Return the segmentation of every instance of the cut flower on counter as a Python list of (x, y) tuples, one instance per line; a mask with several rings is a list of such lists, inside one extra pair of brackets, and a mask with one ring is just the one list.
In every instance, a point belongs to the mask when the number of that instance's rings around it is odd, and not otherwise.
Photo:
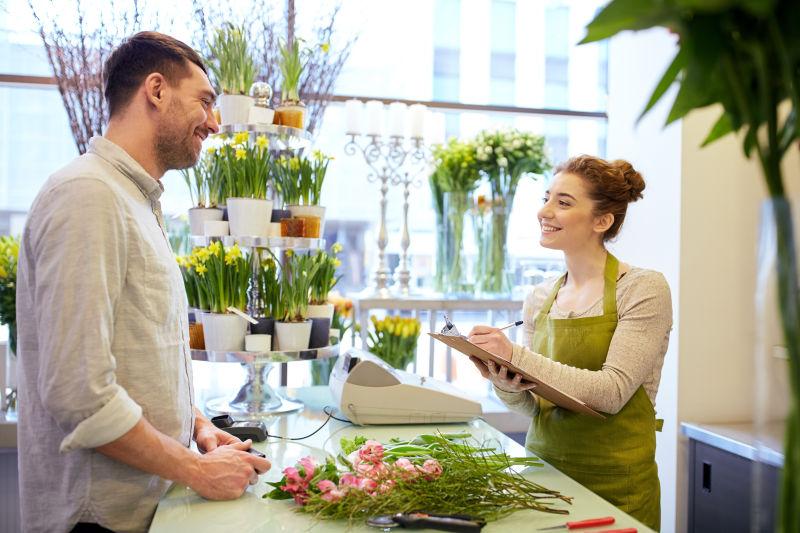
[(267, 483), (274, 488), (263, 497), (277, 500), (293, 499), (299, 512), (309, 513), (320, 519), (343, 519), (351, 522), (362, 521), (372, 516), (417, 511), (440, 514), (466, 514), (490, 521), (524, 509), (567, 515), (567, 510), (555, 506), (556, 500), (571, 504), (571, 498), (538, 485), (517, 471), (522, 468), (543, 466), (537, 457), (512, 457), (485, 443), (477, 443), (468, 433), (448, 434), (438, 433), (433, 435), (420, 435), (406, 442), (396, 438), (385, 444), (362, 436), (340, 440), (341, 452), (336, 460), (329, 458), (321, 464), (311, 457), (303, 457), (295, 466), (284, 468), (282, 480)]

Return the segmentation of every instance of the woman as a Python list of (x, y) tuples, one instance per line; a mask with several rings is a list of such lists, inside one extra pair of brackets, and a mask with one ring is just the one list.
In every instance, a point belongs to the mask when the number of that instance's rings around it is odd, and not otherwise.
[(542, 247), (563, 250), (567, 271), (560, 279), (536, 285), (523, 306), (525, 346), (513, 344), (498, 329), (477, 325), (470, 333), (469, 340), (608, 415), (604, 421), (562, 409), (529, 391), (531, 385), (510, 374), (506, 368), (472, 359), (482, 374), (493, 382), (498, 395), (509, 407), (533, 417), (525, 445), (550, 464), (655, 530), (660, 526), (660, 488), (655, 460), (655, 432), (660, 430), (662, 421), (656, 419), (654, 405), (672, 322), (670, 290), (662, 274), (620, 263), (604, 246), (617, 235), (624, 220), (628, 203), (641, 198), (645, 185), (641, 176), (629, 163), (579, 155), (558, 166), (538, 214)]

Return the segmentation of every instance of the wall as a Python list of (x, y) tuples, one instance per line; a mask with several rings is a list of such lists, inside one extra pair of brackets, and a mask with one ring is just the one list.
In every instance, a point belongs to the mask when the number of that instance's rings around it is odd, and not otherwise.
[(664, 31), (655, 30), (636, 34), (625, 34), (612, 39), (609, 50), (608, 157), (628, 159), (643, 175), (647, 183), (643, 199), (631, 205), (618, 241), (610, 247), (625, 262), (660, 271), (665, 275), (672, 292), (674, 325), (662, 372), (661, 383), (656, 401), (657, 415), (665, 420), (663, 431), (657, 435), (657, 458), (662, 489), (662, 531), (669, 532), (675, 530), (678, 412), (677, 408), (679, 327), (680, 277), (681, 136), (680, 125), (663, 128), (669, 101), (663, 102), (637, 125), (636, 121), (660, 76), (675, 54), (674, 39)]

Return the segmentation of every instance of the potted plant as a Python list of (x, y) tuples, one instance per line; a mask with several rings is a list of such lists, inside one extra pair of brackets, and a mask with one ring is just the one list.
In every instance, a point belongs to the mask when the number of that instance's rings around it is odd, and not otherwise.
[(326, 176), (329, 163), (333, 158), (324, 154), (320, 150), (315, 150), (310, 159), (299, 155), (290, 158), (282, 157), (276, 161), (273, 171), (276, 182), (276, 188), (281, 195), (293, 218), (304, 220), (302, 235), (289, 235), (313, 238), (319, 238), (324, 235), (325, 207), (320, 205), (322, 188)]
[[(0, 237), (0, 322), (8, 327), (8, 335), (7, 352), (4, 356), (4, 360), (2, 364), (2, 370), (5, 374), (5, 378), (0, 380), (0, 398), (3, 409), (7, 409), (11, 411), (16, 411), (17, 386), (16, 375), (16, 344), (17, 340), (16, 327), (16, 284), (18, 259), (20, 242), (18, 238), (7, 235)], [(6, 388), (10, 389), (10, 394), (6, 398), (5, 393)]]
[(276, 350), (287, 351), (294, 351), (308, 349), (311, 331), (311, 321), (307, 319), (307, 312), (311, 283), (318, 267), (311, 255), (296, 254), (290, 250), (286, 250), (286, 260), (281, 271), (280, 294), (277, 304), (274, 346)]
[(289, 42), (281, 42), (279, 50), (279, 65), (282, 76), (281, 102), (276, 110), (274, 119), (276, 124), (300, 129), (304, 129), (305, 107), (299, 97), (299, 82), (306, 63), (310, 54), (310, 50), (306, 48), (301, 49), (301, 39), (295, 38)]
[(268, 147), (268, 139), (264, 136), (258, 136), (252, 144), (249, 133), (243, 132), (235, 135), (219, 148), (220, 159), (219, 166), (222, 178), (231, 236), (247, 236), (268, 237), (272, 210), (272, 201), (267, 199), (269, 172), (271, 157)]
[(278, 263), (272, 255), (261, 260), (257, 278), (260, 300), (259, 310), (261, 311), (258, 316), (254, 316), (258, 323), (256, 324), (251, 324), (251, 333), (258, 334), (266, 334), (271, 335), (273, 340), (275, 339), (275, 318), (278, 312), (281, 286), (280, 285), (280, 273), (278, 269)]
[(659, 82), (643, 113), (650, 111), (676, 81), (680, 86), (668, 117), (668, 123), (681, 119), (693, 110), (712, 105), (721, 105), (721, 116), (709, 133), (704, 146), (731, 133), (738, 133), (746, 157), (757, 156), (769, 196), (762, 206), (762, 230), (774, 238), (762, 241), (760, 263), (767, 263), (757, 277), (764, 280), (771, 279), (771, 262), (777, 277), (777, 301), (767, 302), (780, 310), (781, 328), (788, 354), (788, 367), (791, 394), (785, 432), (785, 456), (779, 507), (779, 530), (787, 533), (800, 531), (800, 322), (800, 288), (798, 284), (798, 264), (791, 203), (788, 197), (782, 161), (800, 137), (800, 86), (797, 73), (800, 69), (800, 35), (797, 31), (800, 4), (789, 0), (755, 0), (748, 2), (629, 2), (613, 0), (588, 24), (585, 42), (604, 40), (626, 30), (641, 30), (657, 26), (665, 27), (678, 35), (679, 51)]
[(218, 100), (222, 125), (233, 124), (248, 124), (250, 110), (254, 103), (254, 99), (248, 94), (255, 79), (257, 68), (255, 62), (248, 49), (248, 37), (244, 28), (235, 26), (227, 22), (223, 27), (216, 30), (212, 40), (207, 43), (210, 54), (207, 63), (220, 93)]
[(196, 262), (194, 269), (197, 274), (198, 291), (203, 291), (208, 298), (209, 313), (202, 313), (202, 322), (206, 349), (213, 351), (240, 351), (244, 349), (244, 340), (247, 330), (247, 322), (239, 316), (228, 311), (228, 307), (234, 307), (244, 312), (247, 306), (247, 291), (250, 279), (250, 262), (237, 245), (224, 248), (220, 242), (213, 242), (209, 246), (196, 249), (193, 254)]
[(506, 247), (509, 217), (512, 209), (517, 187), (522, 177), (531, 174), (540, 175), (550, 169), (551, 165), (545, 151), (545, 141), (543, 136), (508, 128), (501, 130), (480, 132), (474, 141), (479, 168), (487, 177), (491, 192), (491, 209), (490, 244), (486, 251), (490, 257), (478, 260), (486, 265), (484, 278), (479, 281), (479, 287), (484, 293), (506, 294), (511, 290), (507, 262), (507, 251)]
[(341, 266), (341, 262), (336, 255), (342, 251), (342, 245), (336, 242), (331, 248), (330, 254), (320, 250), (313, 256), (317, 269), (314, 278), (312, 279), (307, 317), (312, 320), (312, 326), (310, 348), (316, 348), (329, 345), (330, 330), (334, 311), (334, 305), (328, 301), (329, 294), (341, 277), (336, 275), (336, 269)]
[(180, 170), (189, 191), (193, 206), (189, 210), (189, 223), (191, 235), (204, 235), (204, 221), (221, 221), (223, 217), (223, 210), (217, 207), (219, 196), (219, 174), (216, 151), (216, 147), (210, 147), (194, 167)]

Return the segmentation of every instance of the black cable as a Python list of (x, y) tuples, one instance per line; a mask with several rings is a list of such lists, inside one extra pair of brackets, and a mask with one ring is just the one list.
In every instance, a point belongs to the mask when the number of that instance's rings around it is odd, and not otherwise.
[(347, 423), (352, 423), (348, 420), (339, 418), (333, 415), (333, 407), (329, 406), (325, 406), (322, 411), (328, 415), (326, 419), (318, 428), (308, 435), (301, 437), (287, 437), (274, 435), (267, 433), (267, 436), (270, 437), (284, 440), (295, 441), (303, 440), (309, 438), (317, 433), (326, 426), (331, 419)]

